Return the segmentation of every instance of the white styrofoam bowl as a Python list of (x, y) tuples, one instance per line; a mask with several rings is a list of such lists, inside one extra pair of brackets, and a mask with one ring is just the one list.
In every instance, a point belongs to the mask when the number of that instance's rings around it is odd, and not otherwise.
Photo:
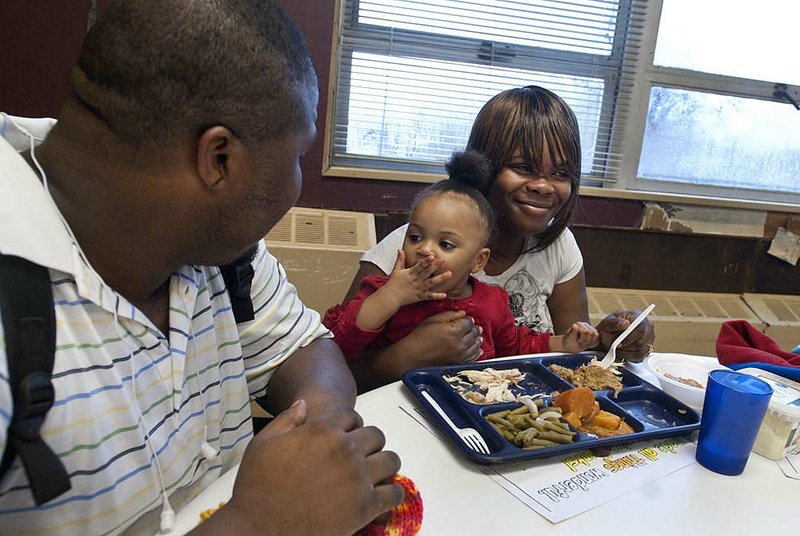
[[(708, 377), (708, 373), (713, 370), (729, 368), (720, 364), (715, 357), (710, 357), (671, 353), (652, 353), (645, 361), (645, 366), (652, 374), (656, 376), (663, 390), (697, 411), (702, 411)], [(688, 385), (673, 379), (666, 377), (667, 373), (675, 377), (691, 379), (701, 384), (703, 388)]]

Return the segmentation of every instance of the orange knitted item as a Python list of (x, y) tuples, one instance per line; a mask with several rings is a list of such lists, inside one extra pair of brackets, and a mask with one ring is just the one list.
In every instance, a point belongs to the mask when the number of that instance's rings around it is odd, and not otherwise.
[(421, 527), (423, 515), (423, 506), (420, 492), (410, 478), (398, 474), (393, 477), (392, 481), (402, 486), (405, 491), (405, 500), (390, 512), (390, 518), (385, 524), (377, 523), (371, 523), (358, 532), (356, 536), (413, 536), (417, 534)]

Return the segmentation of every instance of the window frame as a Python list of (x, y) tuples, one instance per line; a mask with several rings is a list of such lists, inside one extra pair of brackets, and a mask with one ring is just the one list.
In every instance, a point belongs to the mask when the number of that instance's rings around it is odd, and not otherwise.
[[(616, 110), (613, 92), (620, 70), (630, 69), (633, 73), (628, 80), (632, 85), (626, 118), (618, 119), (610, 129), (599, 129), (592, 174), (583, 174), (581, 195), (772, 210), (800, 213), (800, 194), (748, 191), (748, 196), (734, 197), (730, 188), (669, 182), (639, 177), (638, 171), (652, 86), (670, 87), (779, 102), (783, 102), (772, 95), (777, 83), (752, 80), (652, 65), (663, 0), (619, 0), (619, 11), (612, 50), (605, 61), (585, 62), (585, 71), (576, 68), (583, 63), (566, 61), (587, 53), (514, 45), (517, 61), (508, 67), (529, 69), (549, 73), (588, 76), (604, 81), (604, 103), (599, 116), (601, 124), (611, 121)], [(475, 46), (477, 39), (401, 29), (392, 30), (366, 27), (349, 33), (344, 27), (347, 2), (353, 2), (353, 16), (357, 21), (359, 0), (337, 0), (336, 6), (323, 157), (323, 176), (433, 183), (445, 177), (442, 164), (421, 162), (411, 165), (381, 157), (365, 157), (333, 158), (337, 102), (347, 102), (347, 84), (339, 84), (341, 46), (354, 34), (384, 38), (389, 33), (409, 37), (391, 45), (392, 54), (413, 53), (413, 57), (474, 63), (477, 54), (490, 52), (500, 57), (503, 53), (493, 42), (491, 51)], [(625, 44), (618, 38), (625, 29), (625, 18), (632, 15), (635, 2), (645, 7), (639, 54), (620, 67), (621, 47)], [(609, 153), (625, 154), (618, 167), (616, 176), (595, 175), (598, 169), (603, 169)], [(389, 41), (374, 39), (371, 47), (358, 49), (367, 52), (389, 52)], [(384, 167), (355, 165), (366, 160), (390, 162)], [(439, 53), (442, 47), (430, 47), (430, 41), (451, 44), (447, 54)], [(787, 91), (800, 102), (800, 86), (789, 85)], [(346, 106), (340, 120), (346, 124)], [(463, 50), (460, 56), (450, 53), (454, 50)]]
[[(654, 65), (653, 61), (663, 0), (650, 0), (650, 8), (645, 26), (642, 45), (644, 52), (635, 77), (638, 87), (634, 92), (633, 110), (626, 128), (623, 151), (626, 156), (621, 167), (621, 175), (615, 189), (638, 193), (637, 197), (646, 200), (661, 200), (670, 199), (696, 204), (780, 210), (800, 213), (800, 194), (765, 192), (747, 189), (748, 197), (737, 197), (720, 195), (733, 189), (717, 186), (676, 183), (640, 177), (638, 173), (652, 86), (691, 90), (775, 102), (783, 102), (773, 96), (777, 82), (769, 82)], [(788, 91), (797, 101), (800, 96), (800, 87), (788, 86)]]

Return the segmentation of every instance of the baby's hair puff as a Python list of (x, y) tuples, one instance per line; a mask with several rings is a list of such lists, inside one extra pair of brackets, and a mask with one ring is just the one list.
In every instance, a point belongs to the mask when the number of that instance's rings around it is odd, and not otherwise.
[(482, 192), (492, 179), (492, 168), (490, 163), (482, 153), (473, 150), (454, 153), (445, 165), (449, 178), (430, 185), (419, 193), (416, 197), (411, 208), (412, 213), (421, 201), (433, 195), (452, 194), (464, 196), (473, 202), (487, 230), (486, 238), (490, 237), (495, 223), (495, 216), (494, 211)]
[(480, 152), (471, 150), (460, 152), (455, 152), (445, 166), (451, 180), (468, 185), (480, 191), (484, 191), (484, 188), (491, 179), (492, 168), (490, 163), (486, 157)]

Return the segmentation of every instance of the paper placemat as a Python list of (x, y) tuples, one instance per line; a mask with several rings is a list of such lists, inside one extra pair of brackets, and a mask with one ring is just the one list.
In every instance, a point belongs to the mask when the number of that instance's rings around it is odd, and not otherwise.
[[(532, 509), (553, 523), (557, 523), (591, 509), (694, 463), (696, 447), (692, 440), (695, 435), (648, 440), (606, 449), (602, 454), (588, 450), (539, 460), (529, 460), (499, 465), (481, 466), (484, 473), (495, 482)], [(429, 419), (424, 408), (410, 404), (399, 407), (418, 423), (445, 441), (450, 441)]]
[(582, 513), (694, 463), (696, 446), (686, 436), (647, 441), (611, 448), (607, 455), (598, 455), (588, 450), (557, 458), (486, 467), (487, 475), (521, 501), (554, 524)]

